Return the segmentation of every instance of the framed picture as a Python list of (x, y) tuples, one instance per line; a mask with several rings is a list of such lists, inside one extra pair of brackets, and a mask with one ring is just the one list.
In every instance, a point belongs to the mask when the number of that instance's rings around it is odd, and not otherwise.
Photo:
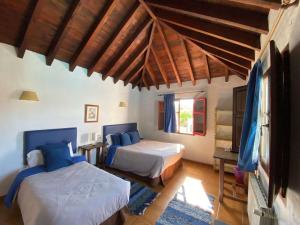
[(86, 123), (91, 122), (98, 122), (99, 107), (98, 105), (94, 105), (86, 104), (85, 107), (85, 121)]

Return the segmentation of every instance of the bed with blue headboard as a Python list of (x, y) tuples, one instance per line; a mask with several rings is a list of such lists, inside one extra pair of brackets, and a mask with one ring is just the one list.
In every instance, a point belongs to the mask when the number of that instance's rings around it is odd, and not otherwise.
[[(108, 146), (104, 154), (108, 160), (106, 160), (106, 165), (114, 169), (128, 173), (132, 173), (139, 176), (140, 178), (149, 182), (152, 184), (163, 183), (171, 178), (175, 172), (182, 164), (181, 160), (183, 152), (183, 147), (181, 144), (160, 142), (151, 140), (141, 140), (137, 143), (130, 144), (125, 146), (121, 145), (116, 147), (112, 142), (107, 140), (107, 137), (114, 135), (114, 136), (125, 133), (130, 133), (138, 130), (137, 127), (137, 123), (126, 123), (124, 124), (107, 125), (103, 126), (103, 143), (106, 143)], [(113, 153), (113, 159), (110, 158)]]
[[(36, 225), (45, 224), (46, 220), (48, 225), (67, 224), (77, 225), (88, 224), (119, 224), (123, 217), (121, 211), (128, 203), (130, 192), (130, 182), (124, 180), (106, 172), (84, 161), (80, 161), (57, 169), (48, 173), (44, 165), (34, 166), (28, 165), (17, 177), (21, 174), (27, 175), (21, 182), (18, 187), (19, 190), (17, 196), (18, 202), (25, 225)], [(71, 142), (74, 154), (77, 148), (77, 128), (71, 127), (72, 128), (51, 129), (27, 131), (24, 132), (24, 154), (33, 153), (33, 150), (40, 150), (44, 146), (50, 144), (54, 145), (58, 143), (67, 143)], [(50, 151), (60, 151), (60, 148), (55, 149), (50, 149)], [(36, 170), (38, 168), (38, 173), (31, 173), (30, 171)], [(14, 186), (15, 180), (12, 185)]]
[(75, 153), (77, 149), (77, 129), (76, 127), (72, 127), (70, 128), (51, 129), (39, 130), (25, 131), (24, 134), (24, 159), (26, 159), (26, 155), (31, 151), (37, 149), (41, 146), (48, 144), (66, 142), (64, 143), (71, 142), (72, 144), (73, 152)]

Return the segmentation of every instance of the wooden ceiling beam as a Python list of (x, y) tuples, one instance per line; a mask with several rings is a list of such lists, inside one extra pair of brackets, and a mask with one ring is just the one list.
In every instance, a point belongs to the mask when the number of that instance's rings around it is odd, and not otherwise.
[(174, 58), (169, 45), (168, 42), (166, 35), (164, 31), (158, 21), (156, 24), (157, 27), (162, 40), (163, 44), (168, 56), (170, 62), (176, 78), (177, 82), (179, 86), (182, 86), (182, 84), (180, 76), (178, 71), (177, 66), (175, 63)]
[[(153, 38), (154, 38), (154, 34), (156, 26), (156, 25), (155, 21), (152, 26), (152, 30), (151, 28), (148, 44), (149, 42), (149, 46), (152, 46)], [(148, 61), (150, 54), (150, 47), (148, 47), (148, 48), (145, 59), (145, 65), (147, 64), (148, 62)], [(144, 68), (142, 72), (142, 76), (144, 76), (146, 73), (146, 66), (145, 66), (144, 67)]]
[(228, 67), (225, 67), (225, 82), (228, 82), (229, 80), (229, 71)]
[(220, 50), (234, 55), (245, 59), (251, 61), (255, 60), (255, 51), (252, 49), (231, 43), (232, 42), (225, 41), (221, 39), (201, 33), (188, 29), (172, 24), (167, 24), (181, 34), (188, 38), (192, 40), (200, 43)]
[(158, 88), (159, 90), (159, 85), (157, 81), (155, 72), (154, 71), (148, 62), (147, 64), (146, 62), (145, 67), (145, 68), (149, 74), (152, 80), (152, 81), (154, 84), (157, 90)]
[(76, 0), (71, 4), (70, 8), (66, 14), (56, 34), (51, 43), (46, 55), (46, 63), (47, 65), (51, 65), (66, 36), (68, 34), (74, 15), (76, 15), (81, 7), (82, 3), (82, 0)]
[(217, 58), (226, 65), (227, 65), (227, 67), (235, 71), (237, 71), (241, 74), (245, 75), (246, 77), (248, 74), (249, 70), (244, 68), (244, 67), (239, 66), (223, 59), (219, 57), (215, 57)]
[[(248, 70), (244, 68), (243, 68), (229, 62), (224, 63), (223, 60), (220, 59), (216, 57), (200, 47), (200, 46), (196, 44), (192, 41), (187, 38), (179, 33), (177, 34), (182, 37), (186, 42), (194, 46), (199, 48), (203, 53), (207, 55), (207, 57), (209, 57), (216, 61), (222, 65), (229, 68), (234, 71), (238, 71), (238, 73), (244, 76), (247, 76), (248, 74)], [(178, 32), (172, 28), (168, 25), (164, 23), (162, 24), (175, 32)], [(234, 66), (232, 67), (231, 68), (231, 63)]]
[(251, 69), (252, 66), (250, 61), (244, 59), (234, 55), (227, 53), (211, 47), (204, 45), (200, 43), (195, 42), (195, 44), (199, 46), (203, 49), (215, 56), (222, 58), (235, 64), (243, 67), (247, 69)]
[(109, 0), (101, 11), (96, 21), (93, 25), (89, 33), (85, 39), (81, 44), (76, 52), (73, 57), (70, 64), (69, 69), (71, 71), (73, 71), (77, 65), (79, 60), (86, 48), (92, 44), (95, 40), (100, 30), (102, 30), (108, 19), (111, 14), (115, 8), (117, 0)]
[(105, 67), (102, 72), (103, 76), (102, 75), (102, 80), (104, 80), (108, 77), (118, 61), (118, 60), (122, 59), (123, 56), (127, 49), (129, 49), (135, 41), (143, 32), (147, 30), (153, 21), (148, 17), (139, 27), (135, 32), (133, 32), (125, 43), (117, 52)]
[(248, 30), (252, 32), (264, 34), (268, 34), (268, 14), (259, 11), (255, 12), (246, 8), (237, 8), (239, 7), (223, 4), (217, 4), (212, 2), (200, 1), (202, 2), (194, 1), (185, 1), (183, 4), (182, 0), (147, 0), (146, 3), (151, 6), (159, 8), (173, 12), (179, 13), (185, 16), (188, 16), (192, 18), (198, 18), (206, 20), (210, 22), (217, 23), (233, 27), (240, 29)]
[(144, 54), (144, 50), (148, 51), (148, 42), (144, 41), (131, 52), (127, 59), (126, 59), (122, 62), (121, 60), (120, 65), (115, 71), (111, 76), (112, 77), (115, 79), (119, 79), (124, 72), (133, 64), (136, 59), (140, 57), (143, 52)]
[(140, 83), (142, 76), (141, 77), (142, 71), (138, 72), (140, 73), (137, 73), (136, 77), (132, 82), (132, 89), (133, 89)]
[(144, 46), (142, 46), (142, 48), (139, 52), (138, 50), (132, 58), (131, 56), (132, 60), (131, 61), (125, 70), (121, 73), (120, 74), (116, 73), (116, 75), (114, 77), (114, 83), (116, 83), (120, 80), (124, 80), (128, 76), (129, 70), (130, 67), (138, 62), (138, 61), (144, 54), (147, 50), (148, 49), (148, 45)]
[(230, 2), (234, 2), (239, 3), (246, 5), (258, 7), (267, 9), (271, 9), (278, 10), (280, 7), (281, 9), (281, 0), (230, 0)]
[(187, 48), (186, 45), (185, 41), (181, 38), (180, 39), (181, 45), (183, 50), (183, 54), (184, 54), (188, 69), (193, 86), (194, 84), (195, 86), (196, 82), (192, 66), (190, 56)]
[(145, 73), (142, 77), (143, 82), (145, 86), (149, 91), (150, 89), (150, 88), (146, 79), (145, 75)]
[(161, 20), (168, 23), (173, 24), (178, 26), (214, 37), (223, 40), (248, 48), (255, 50), (260, 50), (261, 45), (260, 40), (260, 35), (255, 33), (245, 31), (227, 26), (223, 26), (215, 23), (211, 23), (201, 19), (189, 17), (176, 13), (164, 10), (159, 9), (155, 9), (154, 13), (155, 12), (159, 18)]
[(211, 76), (209, 64), (208, 60), (208, 56), (206, 55), (204, 55), (205, 69), (207, 78), (209, 85), (211, 82)]
[(26, 50), (28, 46), (29, 39), (31, 34), (34, 33), (34, 27), (37, 20), (42, 10), (42, 9), (47, 2), (45, 1), (43, 1), (35, 0), (32, 6), (29, 11), (28, 16), (28, 20), (27, 18), (24, 27), (25, 27), (24, 31), (21, 34), (19, 39), (20, 39), (19, 43), (19, 47), (17, 51), (17, 55), (19, 58), (23, 58)]
[(98, 54), (97, 55), (95, 62), (92, 65), (88, 70), (88, 75), (90, 76), (97, 68), (102, 61), (103, 57), (110, 47), (112, 47), (114, 43), (122, 33), (122, 30), (131, 22), (133, 17), (135, 13), (138, 9), (140, 4), (137, 2), (135, 2), (135, 3), (126, 16), (117, 27), (114, 31), (113, 33), (106, 43), (102, 47)]
[(167, 74), (165, 71), (159, 58), (152, 46), (150, 46), (152, 54), (153, 54), (155, 61), (159, 69), (161, 74), (162, 74), (162, 76), (167, 87), (170, 88), (170, 85)]
[(124, 81), (124, 86), (126, 86), (130, 83), (135, 80), (138, 75), (142, 72), (144, 66), (144, 62), (141, 61), (141, 62), (134, 67), (130, 72)]
[(144, 0), (139, 0), (140, 3), (148, 13), (154, 21), (157, 21), (157, 17), (156, 16), (150, 8), (145, 2)]

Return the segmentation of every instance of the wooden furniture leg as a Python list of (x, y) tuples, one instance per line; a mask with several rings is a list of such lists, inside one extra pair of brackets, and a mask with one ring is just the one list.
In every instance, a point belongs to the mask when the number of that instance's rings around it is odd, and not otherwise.
[(219, 178), (219, 202), (221, 203), (223, 202), (224, 188), (224, 160), (222, 159), (220, 159)]

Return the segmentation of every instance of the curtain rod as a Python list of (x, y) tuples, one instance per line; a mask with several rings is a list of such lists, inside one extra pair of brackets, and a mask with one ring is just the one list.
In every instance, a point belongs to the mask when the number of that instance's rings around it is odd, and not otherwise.
[(207, 92), (204, 91), (184, 91), (180, 92), (176, 92), (168, 93), (162, 93), (157, 95), (159, 96), (163, 96), (167, 94), (179, 94), (194, 93), (202, 93), (203, 94)]

